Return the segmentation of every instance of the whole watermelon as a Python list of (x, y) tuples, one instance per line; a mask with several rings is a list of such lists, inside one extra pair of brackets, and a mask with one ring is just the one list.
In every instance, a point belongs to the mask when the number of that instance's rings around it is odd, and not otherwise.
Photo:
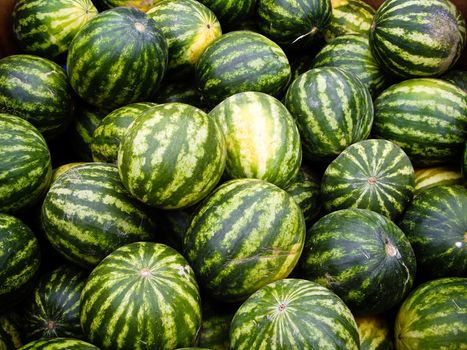
[(84, 341), (71, 338), (55, 338), (53, 339), (45, 339), (37, 340), (27, 344), (20, 348), (20, 350), (101, 350), (93, 345), (89, 343)]
[(201, 323), (200, 295), (193, 271), (182, 255), (166, 245), (147, 242), (137, 242), (119, 248), (106, 257), (92, 272), (88, 279), (81, 296), (81, 325), (86, 336), (104, 350), (172, 349), (193, 345)]

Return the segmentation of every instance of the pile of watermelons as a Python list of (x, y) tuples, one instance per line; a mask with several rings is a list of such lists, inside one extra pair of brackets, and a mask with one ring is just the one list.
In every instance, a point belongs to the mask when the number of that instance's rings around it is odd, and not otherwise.
[(466, 24), (461, 12), (449, 0), (387, 0), (376, 11), (361, 0), (171, 0), (152, 1), (88, 0), (17, 0), (12, 16), (13, 30), (22, 53), (0, 58), (0, 349), (71, 350), (195, 349), (467, 349), (467, 92), (467, 72), (454, 68), (466, 44)]

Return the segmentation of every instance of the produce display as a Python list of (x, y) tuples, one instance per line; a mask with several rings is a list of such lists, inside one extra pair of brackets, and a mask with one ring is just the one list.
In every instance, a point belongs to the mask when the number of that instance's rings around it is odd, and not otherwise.
[(0, 350), (322, 350), (467, 350), (467, 31), (466, 27), (467, 3), (463, 0), (2, 0), (0, 7), (0, 331)]

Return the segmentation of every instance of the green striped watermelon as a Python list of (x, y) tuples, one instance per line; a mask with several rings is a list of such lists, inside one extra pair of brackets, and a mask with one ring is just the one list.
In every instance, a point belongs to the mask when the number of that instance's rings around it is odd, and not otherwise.
[(288, 89), (284, 103), (296, 120), (301, 136), (303, 147), (304, 155), (311, 160), (320, 161), (330, 161), (343, 151), (347, 146), (368, 137), (373, 123), (373, 105), (370, 93), (363, 83), (352, 74), (336, 67), (324, 67), (310, 70), (296, 78)]
[(386, 0), (378, 9), (374, 17), (370, 32), (370, 43), (375, 57), (388, 72), (401, 77), (432, 76), (441, 74), (454, 65), (460, 56), (466, 42), (466, 25), (461, 12), (448, 0)]
[(458, 168), (454, 167), (449, 167), (446, 166), (442, 167), (435, 167), (416, 169), (415, 172), (415, 195), (420, 193), (425, 190), (432, 187), (441, 185), (462, 184), (462, 173)]
[(10, 113), (25, 119), (32, 123), (45, 137), (50, 138), (64, 131), (71, 121), (74, 107), (72, 101), (71, 90), (65, 73), (59, 65), (47, 59), (38, 56), (19, 54), (5, 57), (0, 60), (0, 113)]
[(242, 92), (229, 97), (216, 106), (208, 115), (217, 121), (223, 132), (226, 141), (227, 155), (225, 172), (231, 178), (256, 178), (268, 181), (282, 188), (287, 187), (298, 173), (302, 159), (302, 152), (299, 132), (294, 120), (284, 105), (274, 97), (260, 92)]
[(200, 57), (195, 68), (198, 87), (200, 88), (207, 103), (215, 105), (231, 95), (241, 92), (252, 91), (257, 91), (276, 96), (281, 94), (289, 83), (291, 72), (287, 57), (282, 49), (275, 43), (261, 34), (249, 31), (234, 31), (223, 35), (209, 45)]
[(235, 315), (232, 321), (230, 333), (230, 345), (232, 350), (281, 349), (359, 349), (359, 337), (354, 318), (349, 309), (338, 296), (326, 288), (309, 281), (298, 279), (284, 279), (270, 284), (260, 289), (244, 302)]
[(64, 164), (53, 169), (51, 183), (52, 183), (60, 176), (70, 169), (78, 165), (84, 164), (86, 162), (72, 162), (74, 163), (70, 163)]
[(258, 0), (257, 11), (259, 29), (267, 36), (277, 43), (281, 45), (303, 46), (307, 44), (311, 44), (319, 38), (331, 19), (332, 8), (330, 0), (309, 0), (305, 1), (293, 0)]
[(0, 295), (0, 313), (20, 302), (27, 294), (30, 290), (37, 276), (41, 258), (41, 254), (38, 242), (31, 229), (20, 220), (8, 214), (0, 213)]
[(55, 338), (53, 339), (44, 339), (31, 342), (20, 348), (20, 350), (101, 350), (93, 345), (84, 341), (70, 338)]
[(12, 350), (20, 348), (22, 345), (22, 338), (18, 327), (15, 322), (9, 314), (0, 315), (0, 350)]
[(355, 75), (369, 90), (374, 98), (389, 83), (388, 78), (374, 58), (370, 48), (368, 38), (361, 35), (348, 34), (337, 37), (328, 43), (314, 58), (313, 63), (313, 68), (326, 67), (336, 67), (341, 68)]
[(156, 105), (155, 103), (147, 102), (138, 102), (121, 107), (113, 111), (106, 115), (92, 133), (90, 143), (90, 149), (92, 153), (92, 159), (96, 162), (116, 163), (117, 160), (118, 150), (121, 140), (131, 124), (146, 110)]
[(185, 207), (195, 204), (203, 198), (215, 187), (221, 176), (225, 166), (226, 153), (225, 144), (222, 132), (215, 121), (202, 111), (189, 105), (178, 103), (168, 103), (149, 108), (132, 124), (121, 142), (118, 154), (118, 167), (122, 182), (132, 195), (148, 205), (168, 209), (173, 209)]
[(42, 276), (33, 292), (25, 302), (21, 311), (21, 328), (23, 333), (28, 341), (44, 338), (66, 337), (75, 338), (83, 338), (80, 322), (80, 296), (86, 281), (87, 273), (74, 267), (63, 265), (58, 268)]
[(154, 21), (146, 14), (134, 8), (120, 7), (102, 12), (85, 24), (70, 44), (67, 60), (67, 70), (71, 85), (78, 95), (89, 104), (105, 109), (113, 109), (134, 102), (150, 98), (158, 86), (166, 70), (168, 55), (167, 43), (161, 31), (157, 29)]
[(164, 80), (161, 85), (156, 94), (154, 100), (158, 103), (163, 103), (178, 102), (188, 104), (193, 106), (204, 110), (208, 113), (204, 100), (200, 91), (197, 87), (194, 81), (189, 81), (185, 80), (179, 81), (168, 81)]
[(371, 210), (393, 219), (399, 216), (413, 198), (415, 177), (413, 167), (408, 157), (400, 147), (390, 141), (377, 139), (371, 139), (358, 142), (348, 147), (334, 160), (330, 163), (323, 175), (321, 182), (321, 196), (325, 210), (329, 212), (349, 208), (359, 208)]
[(467, 314), (465, 310), (467, 303), (467, 278), (443, 278), (424, 283), (415, 289), (407, 298), (399, 309), (395, 323), (395, 343), (398, 350), (420, 349), (429, 350), (450, 349), (454, 350), (465, 348), (467, 336)]
[(374, 137), (389, 140), (403, 148), (415, 166), (428, 166), (456, 162), (460, 159), (464, 142), (467, 136), (467, 93), (453, 84), (438, 79), (418, 78), (404, 81), (394, 85), (384, 91), (375, 101), (375, 118), (372, 132)]
[(246, 19), (254, 13), (256, 6), (257, 0), (198, 0), (203, 4), (212, 10), (220, 21), (223, 27), (232, 27), (236, 25), (242, 21)]
[(200, 56), (211, 42), (222, 35), (222, 30), (220, 24), (215, 15), (211, 10), (199, 2), (194, 0), (162, 0), (146, 13), (155, 21), (156, 25), (163, 33), (167, 40), (169, 51), (169, 58), (167, 70), (167, 78), (172, 79), (181, 79), (185, 77), (189, 77), (194, 74), (194, 67)]
[(463, 70), (451, 70), (440, 76), (440, 79), (445, 80), (461, 88), (465, 91), (467, 91), (467, 71)]
[(362, 316), (355, 317), (359, 333), (360, 341), (360, 350), (394, 350), (393, 333), (393, 325), (389, 320), (387, 316), (383, 314), (384, 315)]
[(300, 207), (302, 209), (307, 227), (319, 216), (321, 210), (320, 189), (320, 179), (316, 173), (310, 169), (310, 167), (306, 165), (302, 165), (297, 175), (289, 186), (285, 189), (288, 193), (296, 202)]
[(416, 262), (414, 253), (406, 236), (394, 223), (384, 216), (375, 212), (365, 209), (344, 209), (328, 214), (320, 219), (309, 229), (301, 263), (302, 271), (304, 277), (329, 288), (342, 298), (355, 315), (372, 314), (383, 312), (398, 304), (407, 294), (412, 286), (416, 269)]
[(0, 113), (0, 154), (1, 158), (0, 171), (0, 212), (15, 212), (31, 206), (40, 200), (47, 190), (50, 182), (52, 173), (51, 156), (46, 142), (40, 132), (31, 124), (22, 118), (7, 114)]
[(399, 223), (399, 227), (405, 232), (416, 254), (419, 276), (423, 279), (428, 278), (453, 277), (465, 277), (467, 273), (467, 195), (467, 189), (459, 185), (446, 185), (429, 188), (420, 193), (406, 210)]
[(152, 240), (156, 232), (152, 213), (126, 191), (120, 180), (116, 166), (102, 163), (87, 163), (73, 167), (57, 178), (51, 187), (43, 203), (41, 218), (43, 228), (51, 244), (60, 254), (73, 263), (86, 268), (91, 268), (111, 252), (120, 246), (136, 241)]
[(83, 102), (81, 102), (76, 109), (73, 121), (69, 131), (69, 138), (72, 150), (79, 161), (93, 161), (91, 146), (93, 139), (93, 134), (96, 129), (101, 123), (106, 114), (106, 112), (100, 109), (87, 104)]
[(332, 10), (332, 14), (331, 19), (325, 31), (324, 36), (327, 42), (339, 36), (349, 34), (355, 34), (367, 37), (369, 33), (375, 12), (375, 10), (368, 4), (364, 1), (360, 0), (331, 0)]
[(262, 180), (252, 179), (237, 179), (228, 182), (219, 187), (206, 199), (193, 219), (184, 239), (184, 253), (197, 275), (199, 283), (213, 297), (224, 302), (240, 301), (245, 299), (254, 292), (265, 285), (276, 280), (287, 277), (296, 264), (302, 251), (305, 235), (304, 219), (300, 208), (287, 193), (274, 185)]
[(181, 254), (166, 245), (147, 242), (138, 242), (121, 247), (110, 254), (93, 270), (81, 295), (81, 322), (84, 332), (90, 340), (104, 350), (115, 350), (170, 349), (193, 345), (201, 323), (200, 295), (193, 271)]
[(97, 14), (97, 10), (91, 0), (17, 0), (12, 14), (13, 30), (19, 44), (24, 52), (41, 56), (46, 58), (53, 59), (67, 51), (70, 43), (81, 27)]

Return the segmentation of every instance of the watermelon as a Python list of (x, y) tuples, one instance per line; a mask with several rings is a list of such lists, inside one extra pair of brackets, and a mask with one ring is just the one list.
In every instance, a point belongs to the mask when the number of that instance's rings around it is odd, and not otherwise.
[(100, 122), (91, 135), (90, 144), (90, 149), (92, 153), (92, 159), (96, 162), (116, 163), (120, 143), (129, 126), (145, 111), (156, 104), (151, 102), (138, 102), (121, 107), (107, 114)]
[(370, 43), (375, 57), (385, 70), (397, 76), (405, 78), (435, 76), (443, 73), (453, 66), (460, 56), (465, 45), (466, 37), (466, 24), (459, 9), (448, 0), (387, 0), (379, 7), (374, 16), (370, 31)]
[(355, 75), (369, 90), (372, 96), (377, 96), (382, 89), (388, 84), (389, 80), (385, 73), (373, 57), (369, 44), (368, 38), (361, 35), (347, 34), (338, 37), (329, 42), (315, 57), (313, 61), (313, 68), (326, 67), (336, 67), (341, 68)]
[(426, 78), (417, 78), (404, 81), (394, 85), (384, 91), (375, 101), (375, 118), (372, 132), (374, 137), (389, 140), (403, 148), (415, 166), (429, 166), (440, 165), (452, 162), (457, 162), (461, 157), (462, 151), (467, 134), (467, 93), (453, 84), (438, 79)]
[(440, 76), (440, 79), (445, 80), (461, 88), (465, 91), (467, 90), (467, 71), (463, 70), (451, 70)]
[(296, 264), (302, 251), (305, 235), (304, 219), (300, 208), (292, 198), (283, 190), (265, 181), (256, 179), (237, 179), (225, 183), (216, 189), (203, 203), (194, 217), (185, 235), (183, 247), (184, 254), (196, 273), (199, 282), (210, 296), (220, 301), (231, 302), (244, 300), (254, 292), (265, 285), (276, 280), (287, 277)]
[(353, 316), (348, 308), (338, 296), (329, 290), (315, 283), (300, 279), (285, 279), (271, 283), (262, 288), (249, 297), (236, 312), (232, 321), (230, 333), (230, 345), (232, 350), (279, 349), (359, 349), (359, 337), (357, 327)]
[(51, 156), (46, 142), (40, 132), (29, 122), (19, 117), (4, 113), (0, 113), (0, 152), (2, 160), (0, 167), (0, 212), (15, 212), (33, 205), (40, 200), (47, 190), (50, 182), (52, 173)]
[(322, 35), (322, 33), (327, 26), (331, 18), (332, 8), (330, 0), (309, 0), (305, 1), (291, 0), (258, 0), (257, 12), (259, 28), (264, 34), (280, 45), (295, 46), (295, 44), (302, 46), (310, 44)]
[(53, 339), (44, 339), (31, 342), (20, 348), (20, 350), (101, 350), (93, 345), (84, 341), (76, 339), (70, 338), (55, 338)]
[(326, 215), (318, 220), (307, 232), (307, 239), (301, 261), (302, 273), (305, 278), (316, 282), (332, 290), (343, 299), (355, 315), (376, 314), (388, 310), (402, 301), (412, 287), (415, 275), (416, 265), (415, 255), (407, 238), (402, 231), (390, 220), (381, 214), (365, 209), (357, 209), (353, 208), (340, 210)]
[(51, 183), (52, 183), (60, 176), (70, 169), (78, 165), (84, 164), (84, 162), (72, 162), (74, 163), (70, 163), (64, 164), (53, 169)]
[(467, 217), (466, 213), (467, 203), (467, 189), (459, 185), (442, 185), (426, 189), (417, 196), (405, 212), (399, 223), (399, 227), (405, 232), (415, 252), (420, 277), (429, 279), (445, 277), (466, 277), (467, 271)]
[(254, 91), (264, 92), (271, 95), (278, 96), (284, 91), (290, 79), (291, 71), (287, 57), (282, 49), (275, 43), (261, 34), (245, 30), (241, 31), (234, 31), (223, 35), (209, 45), (198, 60), (195, 69), (197, 83), (207, 103), (214, 106), (226, 98), (239, 92)]
[(90, 340), (104, 350), (115, 350), (170, 349), (193, 345), (201, 323), (200, 295), (193, 271), (181, 254), (171, 248), (162, 244), (147, 242), (137, 242), (119, 248), (106, 257), (92, 272), (84, 288), (81, 298), (81, 322), (84, 332)]
[(116, 7), (132, 7), (136, 8), (145, 12), (152, 8), (154, 6), (162, 0), (94, 0), (95, 3), (100, 7), (104, 9), (108, 9)]
[(393, 325), (385, 314), (381, 315), (365, 316), (358, 316), (354, 318), (357, 324), (360, 340), (360, 350), (394, 350), (393, 333)]
[(21, 328), (23, 333), (28, 341), (44, 338), (66, 337), (73, 338), (83, 338), (83, 335), (80, 324), (80, 296), (85, 284), (87, 276), (86, 272), (71, 266), (62, 265), (58, 268), (42, 276), (38, 284), (34, 289), (32, 294), (25, 300), (21, 313)]
[(375, 11), (369, 4), (361, 0), (331, 0), (332, 10), (332, 14), (331, 19), (324, 33), (324, 36), (327, 42), (341, 35), (352, 34), (360, 35), (364, 37), (368, 37)]
[(206, 111), (206, 112), (210, 112), (206, 108), (204, 100), (201, 93), (197, 87), (194, 81), (180, 80), (182, 81), (163, 81), (163, 82), (154, 99), (156, 103), (161, 103), (178, 102), (188, 104)]
[(223, 27), (232, 27), (236, 25), (246, 19), (254, 13), (256, 6), (257, 0), (200, 0), (199, 2), (203, 4), (212, 10), (220, 21)]
[(36, 279), (41, 259), (41, 254), (37, 239), (29, 227), (25, 225), (22, 221), (8, 214), (0, 213), (0, 265), (2, 268), (0, 270), (0, 313), (20, 302), (27, 295)]
[(432, 187), (441, 185), (462, 184), (462, 174), (460, 170), (455, 167), (451, 167), (446, 166), (442, 167), (438, 167), (420, 168), (415, 170), (415, 195), (420, 193), (425, 190)]
[(464, 349), (467, 337), (467, 314), (465, 310), (467, 303), (467, 278), (457, 278), (443, 278), (429, 281), (417, 287), (407, 298), (399, 309), (395, 323), (395, 342), (397, 350), (420, 349), (428, 350), (449, 349)]
[(330, 163), (323, 175), (321, 182), (321, 197), (323, 201), (324, 209), (328, 212), (349, 208), (359, 208), (371, 210), (393, 219), (399, 216), (413, 198), (415, 177), (413, 167), (406, 153), (397, 145), (389, 141), (377, 139), (371, 139), (358, 142), (348, 147), (334, 160)]
[(242, 92), (229, 97), (216, 106), (208, 115), (218, 122), (222, 130), (226, 141), (227, 155), (225, 173), (231, 178), (255, 178), (268, 181), (282, 188), (287, 187), (298, 173), (302, 159), (302, 153), (299, 132), (294, 120), (284, 105), (272, 96), (259, 92)]
[(19, 54), (5, 57), (0, 60), (0, 113), (10, 113), (27, 120), (33, 124), (45, 137), (50, 138), (64, 131), (71, 121), (73, 112), (72, 92), (65, 73), (59, 65), (47, 59), (38, 56)]
[(71, 86), (81, 98), (91, 105), (105, 109), (113, 109), (137, 101), (148, 99), (153, 95), (165, 73), (168, 57), (167, 43), (161, 31), (157, 29), (154, 21), (146, 14), (134, 8), (120, 7), (102, 12), (85, 24), (70, 44), (67, 60), (67, 70)]
[(69, 142), (74, 153), (79, 161), (91, 161), (93, 160), (91, 148), (93, 133), (100, 124), (102, 120), (105, 116), (106, 112), (100, 109), (87, 104), (82, 101), (77, 107), (71, 127), (69, 131)]
[(319, 215), (321, 210), (320, 189), (320, 179), (317, 174), (306, 165), (302, 165), (297, 175), (289, 186), (285, 189), (290, 196), (295, 200), (302, 210), (307, 228)]
[(88, 269), (92, 268), (107, 255), (120, 246), (136, 241), (145, 241), (154, 239), (156, 231), (152, 213), (142, 204), (130, 196), (120, 181), (116, 166), (103, 163), (87, 163), (73, 167), (56, 179), (46, 196), (42, 206), (41, 220), (44, 231), (52, 246), (66, 259), (77, 265)]
[(17, 349), (22, 346), (22, 338), (19, 330), (15, 322), (12, 317), (8, 314), (0, 315), (0, 349), (5, 350), (12, 350)]
[(12, 14), (13, 30), (19, 44), (23, 52), (33, 54), (51, 59), (55, 58), (66, 52), (70, 43), (81, 27), (97, 14), (98, 12), (91, 0), (57, 0), (53, 1), (41, 0), (17, 0)]
[(168, 103), (149, 108), (130, 126), (121, 143), (118, 154), (118, 166), (121, 179), (124, 185), (134, 197), (151, 206), (167, 209), (174, 209), (186, 207), (193, 205), (202, 199), (215, 187), (221, 176), (225, 166), (226, 152), (225, 143), (222, 132), (214, 120), (202, 111), (195, 107), (180, 103)]
[(238, 307), (234, 304), (234, 308), (229, 304), (218, 303), (211, 299), (205, 298), (203, 296), (202, 309), (202, 314), (203, 316), (201, 328), (198, 334), (197, 343), (198, 346), (215, 350), (229, 350), (229, 335), (230, 325), (235, 312)]
[(211, 42), (222, 35), (222, 30), (220, 24), (215, 15), (211, 10), (199, 2), (194, 0), (162, 0), (146, 13), (155, 21), (157, 27), (161, 30), (167, 40), (169, 57), (167, 72), (167, 78), (172, 79), (181, 79), (194, 75), (194, 67), (200, 56)]
[(349, 145), (368, 137), (373, 123), (373, 105), (370, 93), (363, 83), (352, 74), (336, 67), (324, 67), (310, 70), (296, 78), (288, 89), (285, 98), (285, 104), (295, 119), (299, 128), (305, 157), (311, 160), (328, 162), (337, 156)]

